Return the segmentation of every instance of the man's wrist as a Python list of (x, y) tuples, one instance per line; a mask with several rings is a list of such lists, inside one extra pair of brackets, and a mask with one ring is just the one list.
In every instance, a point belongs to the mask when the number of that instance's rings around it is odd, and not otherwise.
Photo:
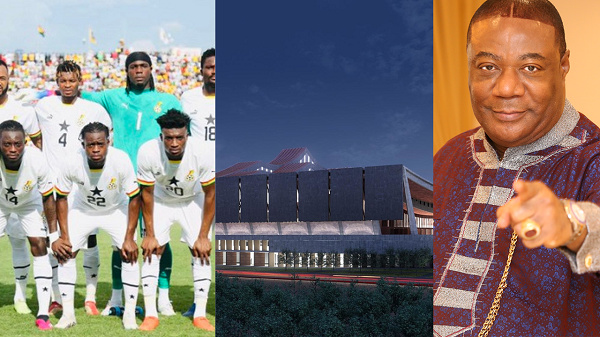
[(585, 214), (581, 208), (577, 204), (571, 200), (567, 199), (561, 199), (567, 217), (571, 226), (571, 237), (562, 245), (568, 248), (575, 246), (580, 247), (583, 240), (580, 240), (580, 237), (585, 230), (586, 232), (586, 219)]

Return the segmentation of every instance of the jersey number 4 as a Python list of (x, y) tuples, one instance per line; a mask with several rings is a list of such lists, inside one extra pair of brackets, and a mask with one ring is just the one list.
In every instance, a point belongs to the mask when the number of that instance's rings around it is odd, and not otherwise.
[(58, 143), (63, 145), (63, 147), (66, 147), (67, 139), (67, 133), (63, 133), (60, 137), (59, 136)]
[(13, 205), (17, 205), (18, 204), (18, 200), (17, 196), (12, 195), (14, 196), (9, 197), (9, 194), (5, 194), (5, 197), (8, 202), (11, 202), (15, 204)]

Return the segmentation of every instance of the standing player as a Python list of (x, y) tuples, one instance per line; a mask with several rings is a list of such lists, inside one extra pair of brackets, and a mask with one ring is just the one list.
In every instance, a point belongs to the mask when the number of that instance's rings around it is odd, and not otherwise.
[(215, 48), (207, 49), (202, 55), (201, 60), (201, 73), (203, 81), (202, 87), (198, 87), (184, 92), (181, 97), (181, 102), (184, 112), (190, 116), (191, 120), (191, 133), (194, 137), (209, 143), (214, 147), (214, 143), (216, 135), (215, 114), (215, 100), (216, 78)]
[(192, 137), (188, 138), (189, 117), (179, 111), (173, 109), (157, 119), (161, 129), (160, 139), (150, 140), (141, 147), (138, 156), (138, 180), (142, 189), (142, 211), (146, 228), (146, 234), (142, 243), (144, 258), (142, 269), (142, 282), (146, 316), (139, 330), (154, 330), (159, 324), (156, 307), (156, 277), (158, 273), (159, 256), (170, 239), (169, 233), (172, 225), (177, 223), (182, 227), (183, 238), (188, 245), (193, 256), (192, 268), (194, 283), (194, 301), (196, 305), (193, 322), (196, 327), (214, 332), (213, 327), (206, 317), (206, 305), (211, 279), (210, 253), (211, 249), (210, 234), (215, 211), (215, 196), (214, 155), (207, 155), (203, 150), (202, 143)]
[[(138, 149), (145, 142), (158, 136), (160, 131), (154, 119), (166, 111), (173, 108), (181, 110), (181, 106), (176, 97), (171, 94), (156, 92), (152, 75), (152, 62), (148, 54), (144, 52), (132, 52), (126, 59), (125, 65), (127, 72), (126, 87), (108, 90), (97, 93), (83, 92), (82, 97), (99, 103), (106, 109), (112, 118), (114, 134), (113, 146), (126, 152), (131, 160), (135, 170)], [(175, 314), (169, 299), (169, 285), (172, 262), (172, 251), (168, 245), (161, 260), (159, 280), (159, 310), (161, 314), (170, 316)], [(107, 316), (111, 306), (120, 306), (122, 302), (122, 286), (119, 269), (121, 264), (119, 252), (114, 252), (112, 259), (113, 290), (111, 299), (102, 313)]]
[[(55, 327), (64, 329), (76, 324), (74, 308), (74, 291), (76, 279), (76, 267), (75, 258), (79, 249), (84, 247), (90, 234), (94, 233), (100, 228), (108, 232), (112, 239), (112, 243), (123, 252), (122, 275), (126, 300), (123, 321), (124, 329), (136, 329), (135, 309), (137, 300), (139, 277), (139, 270), (137, 262), (137, 246), (134, 241), (140, 205), (139, 189), (131, 162), (125, 152), (109, 146), (109, 128), (100, 123), (95, 122), (86, 125), (81, 132), (83, 149), (79, 149), (74, 156), (70, 157), (57, 178), (56, 188), (57, 194), (57, 216), (61, 231), (61, 237), (53, 245), (63, 261), (58, 269), (63, 308), (63, 315)], [(72, 190), (73, 196), (70, 208), (66, 197)]]
[[(91, 122), (100, 122), (110, 127), (111, 123), (110, 117), (104, 108), (96, 103), (79, 98), (79, 87), (81, 83), (81, 70), (78, 64), (71, 61), (65, 61), (57, 66), (56, 79), (61, 95), (45, 97), (38, 102), (35, 109), (42, 132), (42, 150), (46, 157), (49, 166), (58, 174), (66, 158), (79, 149), (79, 135), (83, 127)], [(99, 263), (99, 254), (95, 234), (90, 239), (90, 244), (85, 247), (84, 254), (84, 268), (86, 276), (86, 291), (85, 308), (87, 313), (91, 315), (98, 315), (95, 298)], [(60, 301), (60, 295), (55, 290), (55, 300)]]
[[(203, 141), (207, 150), (211, 153), (215, 153), (216, 124), (215, 126), (216, 116), (215, 101), (216, 77), (215, 48), (207, 49), (202, 55), (201, 60), (201, 71), (203, 86), (191, 89), (183, 93), (181, 97), (181, 102), (184, 112), (190, 116), (191, 120), (190, 127), (192, 136)], [(187, 311), (182, 314), (183, 316), (192, 317), (196, 308), (193, 304)]]
[[(25, 132), (21, 124), (12, 120), (0, 122), (0, 151), (1, 155), (0, 170), (0, 185), (4, 197), (0, 197), (0, 234), (4, 233), (8, 218), (12, 214), (16, 215), (21, 224), (30, 244), (33, 257), (33, 269), (36, 286), (39, 309), (36, 318), (36, 324), (40, 330), (50, 330), (52, 326), (49, 321), (48, 310), (52, 278), (52, 270), (46, 245), (47, 232), (56, 233), (56, 217), (52, 175), (50, 169), (45, 165), (39, 165), (45, 161), (43, 155), (37, 148), (25, 146)], [(54, 238), (51, 234), (50, 239)]]
[[(21, 314), (29, 314), (31, 311), (26, 302), (26, 289), (30, 264), (29, 254), (26, 242), (26, 237), (22, 230), (23, 229), (14, 216), (9, 218), (6, 233), (8, 234), (12, 249), (13, 266), (15, 277), (15, 285), (14, 306), (16, 311)], [(23, 104), (17, 101), (12, 97), (8, 95), (9, 79), (8, 65), (0, 58), (0, 121), (11, 120), (15, 120), (22, 124), (27, 135), (36, 146), (41, 147), (41, 135), (40, 130), (33, 106)]]

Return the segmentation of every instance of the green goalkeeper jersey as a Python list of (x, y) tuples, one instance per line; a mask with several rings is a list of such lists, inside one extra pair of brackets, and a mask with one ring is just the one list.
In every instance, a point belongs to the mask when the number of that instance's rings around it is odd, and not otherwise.
[(125, 88), (118, 88), (96, 92), (82, 92), (82, 97), (100, 104), (106, 109), (111, 117), (113, 126), (113, 140), (112, 145), (126, 152), (132, 161), (135, 169), (137, 166), (137, 151), (142, 144), (151, 139), (158, 137), (160, 133), (160, 128), (155, 119), (170, 109), (175, 109), (182, 110), (181, 104), (174, 95), (153, 90), (147, 89), (140, 93), (126, 92)]

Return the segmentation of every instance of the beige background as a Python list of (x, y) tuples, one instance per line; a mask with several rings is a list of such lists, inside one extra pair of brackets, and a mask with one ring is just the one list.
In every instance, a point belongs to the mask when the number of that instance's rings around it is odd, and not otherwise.
[[(466, 30), (471, 17), (483, 0), (434, 0), (434, 122), (434, 154), (447, 141), (455, 135), (479, 125), (473, 116), (468, 93), (466, 49)], [(600, 47), (600, 0), (552, 0), (561, 15), (565, 29), (567, 47), (571, 52), (571, 68), (567, 78), (567, 97), (576, 109), (584, 114), (600, 126)]]

